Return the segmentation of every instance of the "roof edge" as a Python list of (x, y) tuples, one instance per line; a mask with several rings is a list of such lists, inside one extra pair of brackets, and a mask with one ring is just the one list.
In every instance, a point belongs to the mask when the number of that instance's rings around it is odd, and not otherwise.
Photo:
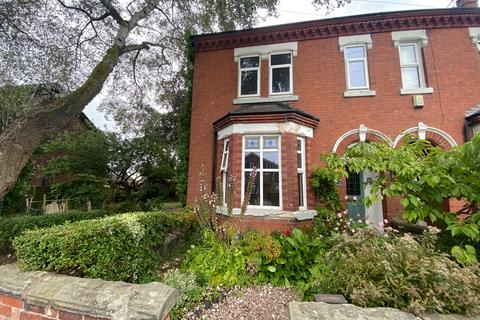
[(452, 8), (446, 9), (412, 10), (374, 13), (306, 21), (256, 28), (192, 36), (192, 41), (197, 51), (205, 51), (248, 46), (280, 42), (285, 42), (335, 37), (349, 35), (386, 32), (402, 30), (450, 28), (455, 27), (471, 27), (480, 26), (480, 8)]

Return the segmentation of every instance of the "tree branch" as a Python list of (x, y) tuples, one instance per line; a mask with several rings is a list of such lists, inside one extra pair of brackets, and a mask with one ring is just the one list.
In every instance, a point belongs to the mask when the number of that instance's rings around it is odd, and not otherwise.
[(110, 14), (119, 25), (123, 25), (125, 22), (125, 21), (115, 7), (111, 4), (111, 0), (101, 0), (101, 3), (106, 7)]
[(134, 51), (143, 50), (148, 50), (152, 47), (163, 47), (164, 46), (157, 43), (147, 42), (143, 42), (140, 44), (134, 44), (125, 46), (121, 51), (122, 54)]
[(73, 6), (66, 5), (62, 0), (57, 0), (58, 3), (62, 6), (67, 9), (78, 11), (86, 15), (90, 20), (91, 21), (100, 21), (105, 19), (111, 15), (110, 12), (107, 12), (100, 16), (96, 17), (92, 17), (90, 13), (87, 11), (81, 8)]

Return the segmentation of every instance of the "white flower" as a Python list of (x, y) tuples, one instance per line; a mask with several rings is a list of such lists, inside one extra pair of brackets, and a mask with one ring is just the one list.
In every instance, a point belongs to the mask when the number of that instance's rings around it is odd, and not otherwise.
[(355, 196), (353, 196), (353, 201), (357, 201), (357, 197)]
[(350, 199), (349, 198), (347, 194), (344, 198), (346, 200)]

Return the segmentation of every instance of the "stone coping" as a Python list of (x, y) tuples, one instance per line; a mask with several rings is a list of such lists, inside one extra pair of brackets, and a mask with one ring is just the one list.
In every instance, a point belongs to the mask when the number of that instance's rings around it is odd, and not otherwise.
[[(249, 207), (246, 212), (244, 216), (261, 217), (276, 219), (292, 219), (300, 221), (313, 219), (317, 214), (317, 210), (310, 210), (286, 211), (274, 209), (259, 208), (255, 208)], [(217, 214), (228, 216), (227, 209), (224, 207), (217, 207)], [(232, 216), (235, 217), (240, 215), (240, 208), (233, 208)]]
[(37, 271), (33, 272), (21, 272), (16, 264), (0, 265), (0, 295), (5, 295), (22, 300), (24, 304), (39, 306), (47, 310), (54, 309), (76, 314), (109, 318), (115, 320), (144, 320), (161, 320), (165, 319), (178, 298), (178, 291), (161, 283), (155, 282), (144, 284), (133, 284), (117, 281), (106, 281), (98, 279), (88, 279)]
[(467, 320), (480, 319), (477, 317), (470, 317), (454, 314), (429, 314), (416, 316), (410, 313), (395, 309), (382, 307), (372, 308), (364, 308), (349, 304), (329, 304), (321, 302), (290, 302), (288, 309), (288, 315), (290, 320), (329, 320), (333, 319), (338, 320), (420, 320)]

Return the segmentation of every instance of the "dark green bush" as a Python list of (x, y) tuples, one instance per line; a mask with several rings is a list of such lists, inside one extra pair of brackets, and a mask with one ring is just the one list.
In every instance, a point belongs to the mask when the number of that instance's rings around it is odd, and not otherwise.
[(108, 280), (119, 280), (133, 282), (138, 282), (155, 276), (161, 260), (161, 248), (167, 234), (172, 231), (192, 227), (194, 220), (193, 215), (182, 213), (168, 214), (160, 212), (130, 213), (101, 219), (81, 221), (74, 223), (44, 229), (29, 231), (15, 239), (14, 244), (17, 251), (17, 257), (23, 270), (36, 270), (53, 271), (66, 274)]
[(24, 231), (37, 228), (43, 228), (64, 223), (68, 221), (72, 222), (82, 220), (99, 218), (108, 214), (102, 210), (95, 210), (90, 212), (76, 211), (70, 211), (63, 213), (52, 214), (37, 216), (20, 216), (9, 218), (0, 218), (0, 254), (6, 254), (13, 253), (14, 251), (12, 244), (13, 239)]

